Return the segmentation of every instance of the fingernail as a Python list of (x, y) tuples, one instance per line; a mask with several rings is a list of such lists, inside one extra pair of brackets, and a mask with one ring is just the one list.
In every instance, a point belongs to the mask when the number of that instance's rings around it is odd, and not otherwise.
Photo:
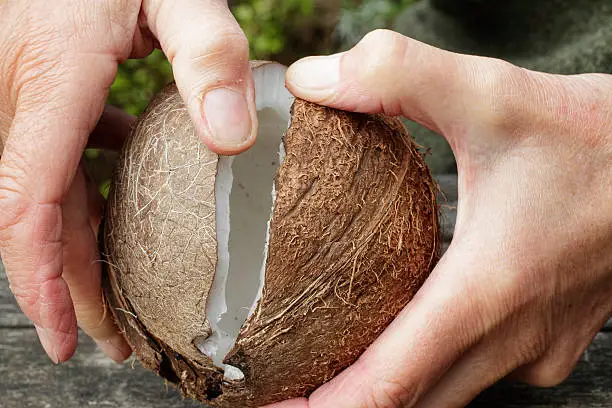
[(39, 338), (41, 344), (46, 353), (55, 365), (60, 363), (59, 356), (51, 339), (50, 333), (49, 333), (48, 329), (40, 327), (38, 325), (34, 325)]
[(225, 88), (220, 88), (209, 91), (206, 95), (203, 102), (203, 107), (204, 115), (213, 139), (220, 147), (232, 149), (243, 145), (251, 138), (252, 132), (252, 123), (247, 100), (243, 94), (233, 90)]
[(332, 92), (338, 85), (340, 81), (340, 63), (342, 54), (335, 54), (335, 55), (323, 57), (309, 57), (301, 60), (293, 64), (289, 69), (287, 73), (287, 82), (306, 91), (325, 92)]
[(127, 343), (122, 337), (118, 336), (108, 340), (97, 340), (95, 341), (97, 345), (104, 354), (116, 362), (121, 363), (127, 359), (132, 353), (131, 349)]

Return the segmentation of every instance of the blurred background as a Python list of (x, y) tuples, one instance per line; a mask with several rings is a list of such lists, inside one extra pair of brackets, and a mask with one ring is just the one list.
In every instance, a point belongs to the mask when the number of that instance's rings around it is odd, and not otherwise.
[[(304, 56), (330, 53), (348, 49), (358, 42), (368, 32), (377, 28), (394, 28), (406, 10), (420, 0), (230, 0), (229, 4), (235, 17), (245, 32), (250, 42), (251, 59), (261, 59), (278, 61), (287, 65)], [(162, 52), (158, 50), (145, 59), (126, 61), (120, 68), (110, 93), (109, 103), (122, 108), (133, 115), (137, 115), (143, 111), (152, 95), (172, 80), (172, 69)], [(456, 172), (453, 156), (444, 139), (413, 124), (406, 122), (417, 139), (427, 153), (427, 160), (434, 173), (452, 173)], [(90, 171), (97, 174), (106, 173), (104, 161), (109, 161), (95, 149), (87, 152), (88, 160), (97, 168)], [(109, 183), (102, 179), (102, 189), (105, 193)]]
[[(405, 9), (413, 4), (416, 0), (230, 0), (229, 3), (233, 13), (249, 39), (252, 59), (275, 60), (287, 65), (302, 57), (315, 54), (328, 53), (346, 49), (355, 44), (364, 34), (373, 29), (393, 26), (395, 18)], [(161, 51), (157, 50), (147, 58), (139, 60), (130, 60), (121, 66), (116, 80), (112, 87), (109, 102), (124, 109), (132, 114), (137, 115), (145, 108), (150, 97), (172, 79), (172, 69)]]
[[(304, 56), (337, 52), (350, 48), (368, 32), (377, 28), (389, 28), (440, 48), (471, 54), (502, 58), (522, 67), (547, 72), (565, 74), (592, 72), (612, 73), (612, 0), (506, 0), (502, 1), (480, 0), (228, 0), (233, 13), (249, 39), (252, 59), (275, 60), (287, 65)], [(143, 60), (130, 60), (121, 66), (111, 90), (109, 102), (137, 116), (145, 108), (151, 96), (172, 79), (172, 70), (161, 51), (157, 51)], [(426, 159), (434, 174), (456, 174), (456, 165), (450, 148), (442, 137), (413, 123), (406, 121), (407, 126), (426, 154)], [(108, 160), (97, 151), (87, 151), (89, 162), (95, 163), (93, 173), (106, 173)], [(109, 178), (100, 174), (102, 180)]]

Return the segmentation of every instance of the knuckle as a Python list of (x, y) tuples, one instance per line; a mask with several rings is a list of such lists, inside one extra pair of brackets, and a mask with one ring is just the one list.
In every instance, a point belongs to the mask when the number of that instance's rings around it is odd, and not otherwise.
[(10, 232), (14, 226), (21, 222), (30, 206), (32, 201), (26, 192), (26, 189), (22, 182), (24, 174), (17, 166), (9, 166), (4, 163), (0, 165), (0, 244), (10, 240)]
[[(416, 43), (401, 35), (392, 31), (380, 29), (367, 34), (354, 50), (348, 53), (346, 65), (360, 67), (355, 72), (357, 83), (361, 84), (363, 88), (369, 90), (379, 97), (382, 104), (399, 99), (397, 81), (391, 80), (401, 75), (399, 70), (410, 70), (411, 55), (416, 49)], [(383, 105), (384, 112), (397, 115), (398, 107)]]
[(14, 296), (17, 301), (22, 308), (29, 308), (33, 306), (38, 300), (38, 294), (37, 290), (29, 285), (18, 284), (14, 284), (10, 283), (10, 289)]
[[(146, 7), (147, 20), (151, 28), (158, 36), (168, 60), (173, 64), (175, 59), (188, 60), (200, 59), (207, 57), (216, 57), (222, 64), (238, 56), (246, 65), (249, 57), (249, 46), (248, 41), (242, 30), (226, 6), (217, 5), (207, 10), (202, 10), (206, 15), (208, 23), (204, 29), (199, 19), (195, 16), (185, 23), (185, 28), (179, 28), (175, 27), (178, 18), (182, 18), (172, 8), (172, 2), (156, 1)], [(212, 62), (210, 66), (220, 65)]]
[(531, 385), (542, 388), (549, 388), (557, 386), (567, 379), (573, 370), (574, 365), (559, 361), (555, 361), (551, 359), (547, 359), (530, 366), (523, 378), (525, 382)]
[(375, 45), (383, 43), (391, 42), (396, 41), (404, 37), (400, 34), (391, 30), (385, 29), (376, 29), (366, 34), (363, 38), (362, 43), (370, 45)]
[(207, 59), (219, 59), (220, 61), (235, 60), (248, 61), (249, 47), (248, 40), (242, 31), (229, 28), (223, 32), (211, 37), (209, 41), (204, 44), (200, 52), (191, 55), (192, 59), (206, 58)]
[(380, 71), (389, 69), (394, 65), (398, 58), (406, 54), (410, 43), (406, 37), (392, 31), (383, 29), (378, 29), (367, 34), (357, 48), (362, 53), (369, 55), (367, 59), (370, 72), (379, 74)]
[[(22, 95), (29, 85), (34, 88), (35, 92), (30, 92), (31, 96), (38, 96), (38, 98), (42, 98), (41, 94), (45, 94), (47, 90), (56, 85), (54, 80), (63, 69), (60, 65), (61, 57), (56, 54), (55, 49), (54, 40), (47, 35), (43, 34), (34, 39), (25, 39), (19, 44), (15, 44), (14, 51), (14, 55), (8, 57), (5, 62), (6, 66), (4, 68), (7, 93), (7, 98), (13, 111), (16, 108), (18, 100), (23, 105)], [(41, 93), (41, 87), (45, 87)], [(36, 108), (40, 108), (39, 104)]]
[(189, 106), (195, 100), (199, 100), (204, 93), (210, 88), (224, 84), (234, 84), (248, 74), (249, 66), (249, 46), (245, 36), (241, 31), (230, 31), (216, 35), (198, 47), (191, 47), (179, 50), (174, 59), (173, 66), (176, 72), (177, 80), (189, 80), (189, 88), (187, 92), (186, 101)]
[(28, 317), (36, 322), (39, 320), (38, 314), (42, 305), (43, 299), (40, 294), (46, 292), (45, 302), (51, 301), (58, 297), (61, 297), (62, 293), (57, 291), (56, 287), (59, 277), (55, 275), (38, 274), (34, 276), (12, 273), (8, 269), (10, 280), (10, 289), (21, 308)]
[(105, 337), (110, 332), (109, 327), (112, 328), (111, 314), (107, 310), (102, 300), (102, 295), (97, 300), (88, 302), (73, 300), (73, 302), (79, 326), (91, 336), (95, 338)]
[(398, 382), (386, 380), (379, 380), (372, 389), (368, 397), (367, 408), (404, 408), (413, 406), (417, 399), (416, 394), (414, 390)]
[(245, 66), (248, 64), (249, 52), (249, 45), (245, 35), (242, 31), (228, 28), (200, 42), (198, 47), (186, 46), (184, 41), (177, 41), (169, 40), (167, 53), (170, 62), (174, 65), (184, 64), (202, 66), (209, 68), (217, 68), (221, 71), (230, 67), (230, 68), (241, 63)]
[(528, 71), (502, 60), (478, 57), (478, 63), (473, 66), (475, 81), (474, 87), (481, 94), (478, 99), (490, 107), (479, 111), (483, 117), (477, 118), (493, 129), (503, 129), (515, 127), (523, 122), (522, 98), (524, 93), (525, 84), (529, 83)]
[(29, 285), (11, 285), (10, 288), (17, 302), (22, 310), (27, 316), (35, 321), (37, 320), (36, 311), (38, 310), (40, 298), (39, 294), (39, 290), (37, 286)]
[[(11, 151), (10, 161), (4, 158), (0, 165), (0, 248), (6, 249), (14, 239), (21, 236), (26, 231), (30, 234), (28, 239), (32, 245), (38, 245), (49, 246), (49, 244), (58, 245), (61, 240), (61, 196), (48, 200), (38, 200), (30, 191), (28, 184), (28, 161), (15, 151)], [(45, 249), (51, 251), (51, 247)], [(44, 262), (40, 258), (38, 262)], [(26, 230), (22, 226), (27, 226)]]
[(419, 396), (418, 387), (411, 386), (409, 382), (398, 381), (388, 377), (385, 373), (378, 373), (377, 364), (372, 362), (367, 359), (361, 358), (353, 366), (353, 370), (358, 370), (358, 378), (369, 378), (367, 391), (364, 391), (363, 403), (362, 408), (405, 408), (413, 406), (416, 402)]

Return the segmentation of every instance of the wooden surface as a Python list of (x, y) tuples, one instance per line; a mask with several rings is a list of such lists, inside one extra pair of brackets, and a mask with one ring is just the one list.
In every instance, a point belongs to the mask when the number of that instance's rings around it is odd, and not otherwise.
[[(95, 407), (140, 408), (190, 408), (203, 406), (192, 401), (184, 400), (172, 387), (131, 360), (122, 365), (117, 365), (105, 357), (85, 335), (81, 335), (78, 350), (73, 359), (63, 365), (55, 366), (47, 358), (37, 340), (35, 330), (16, 305), (8, 287), (8, 282), (0, 263), (0, 408), (72, 408)], [(500, 383), (484, 393), (471, 404), (469, 408), (547, 408), (612, 407), (612, 322), (609, 322), (595, 340), (570, 378), (560, 386), (550, 389), (538, 389), (528, 386), (506, 383)], [(457, 189), (455, 176), (439, 176), (438, 180), (448, 200), (442, 207), (446, 241), (450, 240), (456, 216)]]

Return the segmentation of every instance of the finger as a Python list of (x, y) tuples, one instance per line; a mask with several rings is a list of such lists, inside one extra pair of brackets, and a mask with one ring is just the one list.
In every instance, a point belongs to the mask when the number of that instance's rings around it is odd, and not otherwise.
[(306, 398), (299, 398), (269, 405), (261, 408), (309, 408), (308, 401)]
[(531, 360), (540, 351), (533, 345), (537, 342), (533, 338), (542, 336), (535, 330), (520, 324), (508, 324), (491, 333), (477, 345), (471, 349), (445, 373), (438, 383), (424, 395), (414, 407), (419, 408), (437, 407), (444, 408), (464, 407), (484, 390), (489, 387), (525, 362)]
[(569, 335), (563, 335), (556, 338), (554, 344), (541, 356), (533, 361), (523, 365), (515, 370), (510, 376), (511, 379), (523, 382), (537, 387), (548, 388), (556, 386), (565, 380), (569, 376), (580, 360), (588, 345), (592, 343), (599, 330), (590, 328), (583, 330), (575, 330)]
[(456, 269), (458, 265), (483, 266), (477, 260), (454, 255), (451, 247), (416, 296), (370, 348), (362, 355), (358, 361), (334, 379), (314, 392), (309, 400), (310, 408), (334, 407), (339, 408), (386, 407), (411, 407), (424, 395), (470, 346), (478, 342), (485, 331), (486, 313), (480, 309), (478, 295), (471, 290), (464, 276)]
[(86, 165), (83, 169), (86, 181), (87, 197), (87, 202), (89, 213), (89, 223), (95, 237), (99, 237), (99, 230), (102, 219), (104, 213), (105, 199), (102, 195), (99, 188), (99, 183), (88, 173)]
[(116, 61), (101, 54), (81, 61), (79, 69), (71, 70), (69, 79), (64, 78), (66, 71), (47, 70), (22, 86), (18, 95), (16, 112), (0, 165), (0, 248), (13, 291), (23, 311), (37, 326), (42, 345), (54, 362), (66, 361), (75, 350), (77, 338), (76, 318), (68, 287), (63, 278), (62, 217), (61, 204), (72, 182), (88, 137), (103, 109), (106, 92), (115, 74)]
[(245, 150), (253, 144), (256, 136), (257, 122), (252, 74), (249, 65), (249, 51), (247, 39), (229, 11), (225, 0), (183, 0), (179, 2), (171, 2), (160, 0), (144, 0), (143, 7), (151, 30), (158, 39), (162, 48), (172, 64), (178, 88), (186, 104), (197, 131), (209, 148), (220, 154), (235, 154)]
[(287, 87), (294, 95), (308, 100), (344, 110), (405, 116), (444, 135), (457, 124), (455, 118), (480, 116), (498, 106), (503, 98), (497, 99), (496, 95), (507, 93), (509, 88), (508, 73), (521, 70), (509, 64), (501, 61), (458, 54), (442, 50), (387, 30), (377, 30), (365, 36), (363, 40), (350, 51), (326, 57), (311, 57), (298, 61), (289, 68), (286, 78)]
[(549, 354), (535, 362), (527, 364), (518, 368), (509, 375), (509, 379), (522, 382), (536, 387), (545, 388), (555, 387), (564, 381), (571, 373), (580, 359), (580, 354), (573, 360), (568, 360), (566, 356), (562, 355), (555, 355), (555, 359), (551, 359)]
[(110, 105), (106, 105), (103, 113), (90, 136), (87, 147), (108, 149), (118, 151), (121, 147), (129, 134), (136, 119), (135, 117), (116, 107)]
[(88, 335), (92, 337), (105, 354), (117, 362), (122, 362), (131, 354), (131, 350), (115, 325), (111, 314), (106, 308), (102, 292), (101, 271), (95, 236), (90, 223), (87, 187), (84, 173), (81, 169), (76, 176), (74, 182), (63, 203), (63, 243), (64, 247), (63, 258), (63, 277), (68, 285), (75, 309), (78, 324)]

